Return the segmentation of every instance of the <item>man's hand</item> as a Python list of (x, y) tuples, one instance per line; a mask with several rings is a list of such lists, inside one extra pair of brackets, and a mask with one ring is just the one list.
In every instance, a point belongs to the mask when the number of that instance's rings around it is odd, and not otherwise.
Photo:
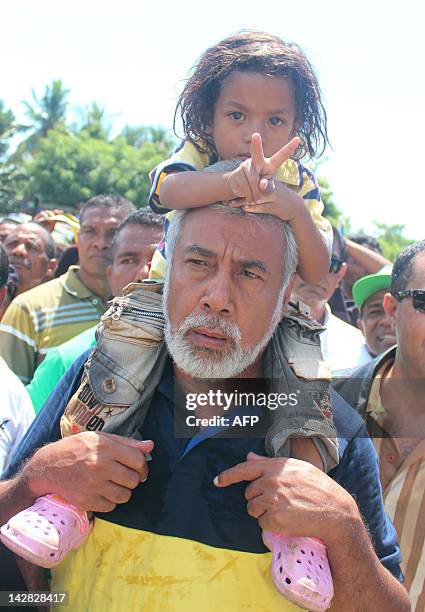
[(130, 498), (132, 490), (147, 478), (148, 470), (145, 454), (153, 450), (153, 441), (138, 441), (107, 433), (84, 432), (63, 439), (39, 449), (24, 467), (19, 478), (24, 479), (28, 488), (35, 498), (48, 493), (55, 493), (84, 510), (107, 512), (113, 510), (117, 504), (127, 502)]
[(321, 538), (328, 547), (345, 535), (360, 518), (356, 504), (350, 495), (328, 476), (307, 462), (294, 459), (261, 457), (253, 453), (249, 453), (246, 462), (237, 465), (219, 474), (214, 481), (219, 488), (245, 481), (252, 481), (246, 488), (247, 510), (252, 517), (257, 518), (261, 528), (291, 536), (305, 536)]
[(228, 179), (228, 185), (235, 198), (228, 203), (231, 205), (237, 206), (246, 205), (252, 205), (261, 201), (265, 195), (274, 190), (274, 183), (273, 178), (279, 168), (290, 156), (296, 149), (300, 142), (300, 138), (294, 138), (271, 157), (265, 158), (260, 134), (254, 133), (251, 139), (251, 158), (246, 160), (236, 169), (229, 174)]

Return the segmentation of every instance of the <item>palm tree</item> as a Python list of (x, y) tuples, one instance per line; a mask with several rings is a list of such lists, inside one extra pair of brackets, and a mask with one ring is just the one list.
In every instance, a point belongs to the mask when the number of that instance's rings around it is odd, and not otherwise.
[(32, 131), (29, 137), (20, 144), (18, 148), (20, 153), (30, 153), (37, 148), (40, 139), (47, 135), (49, 130), (65, 125), (65, 120), (67, 104), (67, 98), (69, 94), (69, 90), (64, 88), (61, 80), (54, 80), (51, 85), (47, 85), (43, 96), (38, 98), (33, 89), (32, 92), (33, 103), (23, 102), (26, 109), (25, 113), (30, 120), (30, 125), (22, 126), (21, 131)]
[(82, 111), (83, 119), (83, 123), (80, 129), (80, 133), (86, 133), (89, 137), (101, 140), (108, 140), (109, 134), (112, 126), (109, 124), (105, 109), (104, 107), (99, 106), (96, 102), (92, 102), (91, 106), (87, 107)]

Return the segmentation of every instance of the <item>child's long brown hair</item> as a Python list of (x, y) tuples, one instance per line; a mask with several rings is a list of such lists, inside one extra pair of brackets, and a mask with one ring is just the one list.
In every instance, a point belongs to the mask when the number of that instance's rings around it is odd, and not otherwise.
[(296, 133), (301, 139), (301, 143), (293, 157), (299, 159), (305, 156), (312, 158), (322, 154), (328, 143), (326, 114), (322, 101), (317, 78), (311, 65), (300, 49), (295, 45), (286, 43), (276, 36), (262, 32), (244, 31), (227, 38), (205, 51), (198, 61), (179, 98), (174, 116), (174, 128), (176, 132), (176, 117), (181, 116), (185, 136), (202, 152), (210, 154), (212, 158), (217, 158), (214, 143), (208, 132), (212, 122), (214, 107), (219, 95), (222, 82), (234, 71), (250, 71), (272, 76), (283, 76), (290, 79), (294, 89), (296, 112)]

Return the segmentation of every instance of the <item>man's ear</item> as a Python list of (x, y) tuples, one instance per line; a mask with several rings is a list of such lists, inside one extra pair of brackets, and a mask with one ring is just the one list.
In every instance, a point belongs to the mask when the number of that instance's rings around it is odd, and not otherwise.
[(347, 271), (348, 267), (346, 262), (344, 262), (341, 267), (338, 273), (336, 273), (336, 276), (338, 280), (338, 286), (344, 277)]
[(53, 279), (54, 277), (55, 272), (58, 266), (58, 260), (54, 258), (50, 259), (48, 267), (46, 273), (45, 277), (49, 280)]
[(298, 277), (297, 273), (294, 273), (291, 277), (285, 292), (284, 299), (282, 307), (282, 315), (283, 315), (285, 308), (286, 304), (289, 302), (293, 288), (294, 285)]
[(112, 264), (111, 264), (107, 266), (106, 271), (107, 280), (109, 287), (110, 285), (110, 280), (112, 273)]
[(395, 321), (396, 313), (398, 306), (398, 302), (394, 296), (390, 293), (385, 293), (383, 300), (383, 305), (384, 309), (388, 316), (390, 320), (391, 328), (395, 331)]

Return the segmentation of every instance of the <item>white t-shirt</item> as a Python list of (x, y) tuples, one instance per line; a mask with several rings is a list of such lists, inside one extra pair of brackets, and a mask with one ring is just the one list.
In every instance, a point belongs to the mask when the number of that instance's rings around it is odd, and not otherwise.
[(327, 329), (320, 334), (321, 347), (324, 360), (329, 364), (332, 372), (343, 369), (349, 368), (358, 367), (367, 363), (373, 359), (366, 347), (364, 337), (361, 331), (332, 314), (327, 304), (323, 324)]
[(22, 383), (18, 378), (10, 369), (4, 360), (0, 356), (0, 475), (8, 466), (15, 450), (31, 424), (35, 417), (35, 414), (29, 394)]

